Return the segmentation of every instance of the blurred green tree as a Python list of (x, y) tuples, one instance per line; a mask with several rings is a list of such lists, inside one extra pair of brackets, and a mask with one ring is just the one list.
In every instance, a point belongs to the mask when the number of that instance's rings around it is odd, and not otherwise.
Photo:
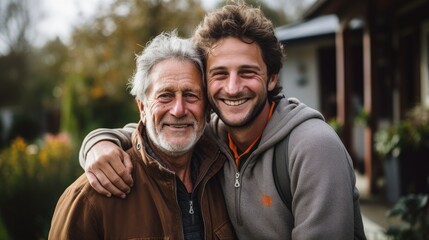
[(182, 37), (190, 37), (194, 29), (205, 13), (197, 0), (118, 0), (108, 7), (108, 11), (95, 15), (92, 21), (76, 28), (72, 35), (69, 58), (66, 64), (66, 80), (62, 86), (64, 95), (62, 118), (62, 123), (63, 130), (68, 131), (79, 138), (96, 127), (119, 127), (128, 122), (138, 120), (138, 113), (133, 99), (128, 92), (126, 85), (135, 68), (135, 54), (141, 51), (149, 40), (163, 31), (177, 30)]
[[(26, 85), (30, 80), (31, 75), (30, 70), (29, 56), (32, 50), (30, 38), (35, 29), (35, 23), (34, 19), (38, 17), (40, 13), (38, 6), (35, 2), (26, 0), (2, 0), (0, 3), (0, 95), (0, 115), (13, 118), (15, 129), (19, 128), (23, 128), (22, 135), (28, 138), (34, 138), (37, 134), (37, 130), (39, 127), (36, 122), (36, 117), (21, 109), (23, 101), (26, 97)], [(0, 138), (0, 147), (4, 147), (8, 140), (14, 137), (16, 131), (10, 126), (5, 130), (1, 121), (0, 129), (2, 130)]]

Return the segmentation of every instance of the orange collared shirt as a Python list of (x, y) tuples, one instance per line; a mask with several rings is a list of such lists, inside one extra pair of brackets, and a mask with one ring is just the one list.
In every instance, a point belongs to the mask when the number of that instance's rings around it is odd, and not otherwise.
[[(242, 160), (244, 162), (250, 154), (255, 149), (259, 142), (262, 135), (262, 133), (258, 136), (246, 150), (240, 154), (239, 151), (239, 150), (233, 141), (230, 134), (228, 132), (229, 146), (231, 150), (234, 155), (236, 166), (238, 170), (239, 167)], [(267, 122), (269, 121), (272, 116), (275, 106), (275, 102), (273, 101), (270, 108), (270, 112), (269, 113)]]

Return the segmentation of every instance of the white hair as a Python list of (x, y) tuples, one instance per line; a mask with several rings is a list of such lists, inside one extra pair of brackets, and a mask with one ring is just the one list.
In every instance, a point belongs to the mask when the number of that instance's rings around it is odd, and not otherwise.
[[(145, 103), (145, 98), (146, 92), (151, 83), (152, 79), (150, 77), (151, 70), (156, 64), (164, 60), (170, 59), (187, 60), (193, 62), (204, 78), (204, 70), (201, 55), (190, 39), (184, 39), (177, 36), (177, 31), (175, 30), (169, 33), (162, 33), (146, 44), (146, 46), (142, 52), (136, 58), (136, 70), (129, 82), (131, 89), (130, 93), (138, 99)], [(205, 85), (205, 81), (203, 80), (203, 84)]]

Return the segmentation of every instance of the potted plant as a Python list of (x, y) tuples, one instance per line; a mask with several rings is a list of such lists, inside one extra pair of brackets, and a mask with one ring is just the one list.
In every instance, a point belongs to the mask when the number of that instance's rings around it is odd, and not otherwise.
[(400, 196), (412, 193), (429, 193), (429, 187), (428, 179), (429, 175), (429, 108), (421, 105), (417, 105), (407, 113), (405, 118), (397, 123), (385, 129), (381, 129), (375, 133), (375, 150), (379, 155), (383, 162), (383, 166), (386, 183), (386, 194), (387, 200), (393, 203), (397, 201)]
[(429, 239), (429, 195), (420, 194), (418, 195), (411, 194), (400, 198), (398, 202), (394, 205), (395, 206), (386, 213), (389, 218), (395, 217), (399, 217), (401, 221), (399, 224), (389, 226), (386, 232), (386, 234), (390, 239), (395, 240), (422, 240)]

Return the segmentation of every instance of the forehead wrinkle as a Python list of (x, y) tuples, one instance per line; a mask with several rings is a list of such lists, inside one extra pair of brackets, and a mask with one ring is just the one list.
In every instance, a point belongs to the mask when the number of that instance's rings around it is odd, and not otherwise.
[(189, 92), (201, 94), (202, 93), (202, 89), (201, 87), (191, 86), (185, 86), (182, 91), (185, 92)]
[(198, 92), (198, 93), (202, 91), (202, 87), (200, 86), (196, 86), (193, 84), (186, 83), (182, 83), (178, 81), (177, 84), (172, 84), (163, 82), (160, 85), (156, 90), (158, 92), (173, 92), (177, 91), (182, 92)]

